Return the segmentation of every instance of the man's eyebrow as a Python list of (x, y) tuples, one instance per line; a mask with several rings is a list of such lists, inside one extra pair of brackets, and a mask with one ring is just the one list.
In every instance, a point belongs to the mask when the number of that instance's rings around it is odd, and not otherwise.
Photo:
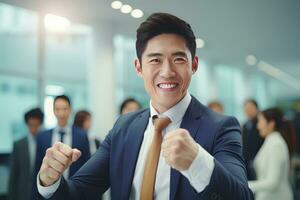
[(162, 56), (162, 54), (160, 53), (150, 53), (145, 56), (147, 57), (153, 57)]
[(172, 56), (180, 56), (187, 57), (187, 54), (183, 51), (180, 51), (172, 53)]

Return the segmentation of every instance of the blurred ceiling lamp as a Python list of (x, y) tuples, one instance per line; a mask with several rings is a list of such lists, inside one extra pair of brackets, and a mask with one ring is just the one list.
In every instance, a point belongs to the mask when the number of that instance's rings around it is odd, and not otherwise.
[(205, 44), (205, 41), (204, 40), (200, 38), (196, 38), (196, 44), (197, 48), (200, 48), (198, 49), (203, 48), (204, 48)]
[(121, 1), (114, 1), (111, 3), (111, 7), (114, 9), (120, 9), (122, 6), (123, 5)]
[(127, 5), (123, 5), (121, 8), (121, 12), (126, 14), (131, 12), (132, 11), (132, 7), (131, 6), (126, 4)]
[(259, 69), (269, 75), (283, 82), (291, 87), (300, 91), (300, 80), (289, 74), (279, 69), (264, 61), (259, 61), (257, 65), (258, 69)]
[(256, 57), (254, 55), (250, 54), (251, 55), (247, 55), (246, 58), (246, 63), (250, 66), (255, 66), (257, 63), (258, 62)]
[(44, 23), (47, 30), (55, 32), (66, 32), (70, 26), (70, 21), (66, 18), (51, 14), (46, 14), (44, 19)]
[(131, 13), (131, 16), (134, 18), (140, 18), (144, 16), (142, 15), (144, 15), (142, 10), (138, 9), (134, 9)]

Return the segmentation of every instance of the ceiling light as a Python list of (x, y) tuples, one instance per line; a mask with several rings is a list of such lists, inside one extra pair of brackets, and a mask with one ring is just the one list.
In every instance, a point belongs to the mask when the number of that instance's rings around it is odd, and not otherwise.
[(132, 11), (132, 7), (131, 6), (126, 4), (127, 5), (123, 5), (121, 8), (121, 12), (126, 14), (131, 12)]
[(111, 3), (111, 7), (114, 9), (120, 9), (122, 6), (123, 5), (121, 1), (114, 1)]
[(196, 44), (197, 48), (203, 48), (205, 45), (205, 41), (204, 40), (200, 38), (196, 38)]
[(246, 58), (246, 62), (249, 66), (253, 66), (257, 64), (257, 59), (254, 55), (250, 54), (251, 55), (247, 55)]
[(58, 16), (51, 14), (46, 14), (44, 19), (44, 23), (46, 28), (47, 29), (51, 31), (58, 32), (66, 32), (70, 25), (70, 21), (66, 18)]
[(143, 17), (143, 11), (139, 9), (135, 9), (131, 12), (131, 16), (135, 18), (139, 18)]

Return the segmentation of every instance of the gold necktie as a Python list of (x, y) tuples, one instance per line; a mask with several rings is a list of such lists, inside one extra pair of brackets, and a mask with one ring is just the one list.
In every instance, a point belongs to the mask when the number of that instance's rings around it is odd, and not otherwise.
[(166, 117), (167, 118), (156, 118), (154, 122), (154, 133), (153, 140), (148, 153), (145, 165), (144, 174), (142, 184), (140, 200), (153, 200), (154, 194), (155, 182), (158, 163), (160, 154), (162, 139), (162, 131), (171, 121), (170, 119)]

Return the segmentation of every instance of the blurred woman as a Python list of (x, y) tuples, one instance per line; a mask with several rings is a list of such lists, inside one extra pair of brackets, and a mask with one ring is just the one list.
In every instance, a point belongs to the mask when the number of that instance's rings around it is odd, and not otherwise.
[(290, 155), (294, 152), (296, 147), (293, 129), (291, 123), (285, 120), (281, 111), (276, 108), (271, 108), (261, 112), (258, 116), (258, 122), (257, 127), (261, 137), (265, 138), (264, 143), (257, 154), (254, 160), (254, 165), (257, 175), (257, 180), (253, 181), (249, 181), (249, 186), (255, 194), (256, 200), (293, 200), (293, 194), (289, 180), (290, 160)]
[(100, 140), (96, 139), (95, 136), (90, 133), (89, 132), (89, 131), (91, 127), (91, 115), (88, 111), (84, 110), (80, 110), (82, 111), (78, 111), (75, 115), (73, 126), (76, 126), (84, 130), (88, 135), (87, 135), (89, 140), (90, 150), (91, 155), (94, 154), (99, 147), (100, 145)]

